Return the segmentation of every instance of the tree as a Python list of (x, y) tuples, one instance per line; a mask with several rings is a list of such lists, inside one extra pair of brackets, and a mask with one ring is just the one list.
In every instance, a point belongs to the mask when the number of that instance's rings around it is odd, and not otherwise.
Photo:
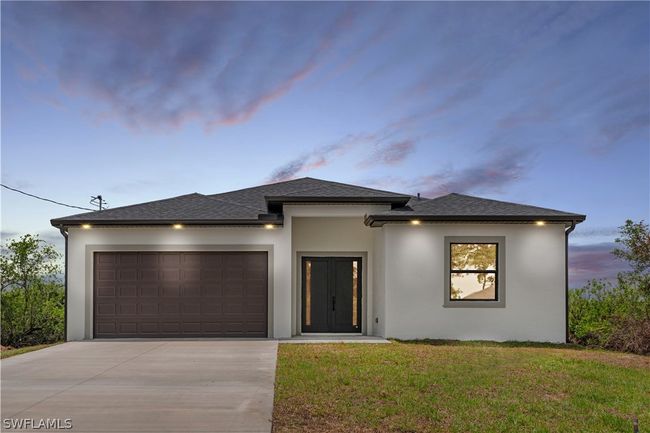
[(642, 220), (636, 223), (631, 220), (627, 220), (623, 226), (619, 227), (620, 237), (615, 239), (615, 242), (621, 246), (611, 252), (616, 256), (628, 262), (632, 268), (632, 272), (620, 274), (618, 278), (629, 282), (635, 282), (646, 296), (650, 296), (650, 230), (648, 225)]
[(61, 256), (52, 245), (47, 243), (36, 236), (27, 234), (18, 239), (9, 240), (6, 245), (2, 247), (0, 262), (1, 291), (11, 288), (19, 288), (26, 291), (33, 284), (55, 277), (61, 268), (57, 261)]
[(53, 246), (35, 236), (27, 234), (18, 239), (10, 240), (2, 248), (0, 256), (0, 281), (2, 334), (2, 344), (16, 346), (54, 341), (62, 338), (64, 298), (63, 288), (58, 276), (61, 267), (58, 262), (61, 256)]

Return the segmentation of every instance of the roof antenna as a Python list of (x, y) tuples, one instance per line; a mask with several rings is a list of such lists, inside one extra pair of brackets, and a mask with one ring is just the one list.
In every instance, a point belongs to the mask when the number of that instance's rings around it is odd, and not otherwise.
[(107, 204), (105, 200), (103, 200), (102, 195), (99, 195), (95, 196), (91, 196), (90, 204), (98, 206), (100, 211), (106, 208)]
[(418, 191), (417, 196), (417, 200), (420, 200), (420, 194)]

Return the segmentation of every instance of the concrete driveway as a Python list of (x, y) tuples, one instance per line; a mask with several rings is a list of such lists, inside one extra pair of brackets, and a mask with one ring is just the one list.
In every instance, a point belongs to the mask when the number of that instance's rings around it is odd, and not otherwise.
[(36, 424), (42, 419), (71, 419), (73, 432), (270, 432), (277, 347), (277, 342), (265, 340), (255, 341), (170, 341), (107, 341), (71, 342), (1, 361), (1, 388), (2, 432), (6, 429), (8, 420), (32, 419)]

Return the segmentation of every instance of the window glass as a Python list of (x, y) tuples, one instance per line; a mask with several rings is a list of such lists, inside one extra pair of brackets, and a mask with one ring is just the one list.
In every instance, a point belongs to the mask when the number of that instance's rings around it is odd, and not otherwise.
[(305, 311), (305, 325), (310, 327), (311, 323), (311, 265), (312, 265), (311, 261), (306, 261), (305, 266)]
[(461, 300), (465, 301), (480, 300), (496, 301), (498, 297), (497, 284), (497, 261), (498, 247), (496, 243), (451, 243), (450, 248), (450, 300)]
[(453, 270), (496, 270), (497, 254), (497, 244), (473, 243), (451, 243), (451, 265)]
[(355, 328), (358, 326), (358, 268), (358, 263), (355, 259), (352, 263), (352, 324)]

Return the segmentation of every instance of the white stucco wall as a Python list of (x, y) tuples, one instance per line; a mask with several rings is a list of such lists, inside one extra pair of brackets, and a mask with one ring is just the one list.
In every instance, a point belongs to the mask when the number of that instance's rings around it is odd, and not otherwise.
[[(544, 226), (525, 224), (424, 224), (417, 226), (406, 224), (388, 224), (384, 226), (384, 265), (386, 278), (385, 321), (385, 336), (405, 339), (420, 338), (510, 340), (526, 340), (563, 342), (565, 337), (564, 227), (560, 224), (548, 224)], [(505, 276), (506, 304), (504, 308), (444, 308), (444, 280), (448, 274), (444, 267), (444, 236), (505, 236), (506, 254), (506, 272)]]
[(127, 228), (92, 228), (88, 230), (73, 228), (69, 229), (68, 276), (68, 299), (67, 336), (69, 340), (92, 339), (92, 251), (99, 250), (105, 251), (138, 250), (201, 251), (244, 249), (250, 250), (269, 251), (271, 265), (269, 269), (269, 278), (271, 282), (272, 298), (269, 302), (269, 313), (270, 323), (269, 336), (277, 338), (291, 337), (291, 219), (284, 226), (269, 230), (261, 227), (224, 228), (206, 227), (186, 227), (180, 230), (175, 230), (170, 227), (154, 228), (135, 227)]
[[(365, 334), (399, 338), (430, 338), (563, 341), (565, 329), (564, 304), (564, 227), (560, 224), (537, 226), (529, 224), (423, 224), (419, 226), (407, 224), (387, 224), (382, 228), (368, 228), (363, 223), (363, 215), (385, 210), (387, 206), (347, 205), (291, 205), (284, 208), (284, 226), (269, 230), (259, 227), (186, 227), (178, 231), (168, 227), (148, 227), (69, 229), (68, 282), (68, 340), (92, 339), (92, 251), (149, 250), (186, 251), (232, 250), (238, 249), (268, 251), (270, 267), (269, 337), (287, 338), (300, 332), (300, 302), (299, 255), (312, 253), (337, 255), (358, 254), (364, 256), (364, 273), (363, 330)], [(506, 308), (444, 308), (444, 279), (448, 273), (444, 266), (444, 236), (504, 236), (506, 248)]]
[(295, 271), (293, 275), (295, 327), (294, 334), (300, 334), (301, 314), (301, 256), (318, 255), (337, 255), (362, 256), (362, 332), (372, 335), (373, 299), (373, 292), (369, 289), (374, 286), (372, 273), (374, 262), (373, 239), (373, 229), (364, 225), (362, 216), (354, 217), (293, 217), (292, 223), (293, 257)]
[(374, 263), (373, 270), (373, 285), (372, 289), (373, 297), (372, 301), (373, 307), (373, 315), (371, 318), (373, 325), (373, 335), (380, 336), (385, 336), (385, 320), (386, 314), (385, 305), (386, 277), (385, 254), (385, 237), (383, 228), (373, 228)]
[[(296, 334), (299, 327), (298, 307), (296, 293), (299, 288), (296, 282), (297, 274), (296, 261), (297, 251), (342, 253), (351, 252), (367, 254), (366, 287), (369, 292), (372, 285), (372, 229), (363, 226), (364, 214), (386, 210), (389, 206), (379, 205), (292, 205), (284, 207), (284, 226), (269, 230), (262, 227), (191, 227), (175, 230), (171, 227), (134, 227), (110, 228), (94, 227), (90, 229), (69, 228), (68, 252), (68, 302), (67, 335), (68, 340), (92, 339), (93, 290), (92, 285), (92, 255), (94, 251), (123, 251), (128, 250), (175, 251), (245, 250), (269, 251), (270, 262), (269, 273), (271, 298), (269, 302), (269, 337), (286, 338)], [(296, 233), (292, 236), (292, 221), (299, 221)], [(367, 315), (372, 315), (372, 303), (368, 308)], [(369, 293), (367, 297), (369, 302), (373, 296)]]

